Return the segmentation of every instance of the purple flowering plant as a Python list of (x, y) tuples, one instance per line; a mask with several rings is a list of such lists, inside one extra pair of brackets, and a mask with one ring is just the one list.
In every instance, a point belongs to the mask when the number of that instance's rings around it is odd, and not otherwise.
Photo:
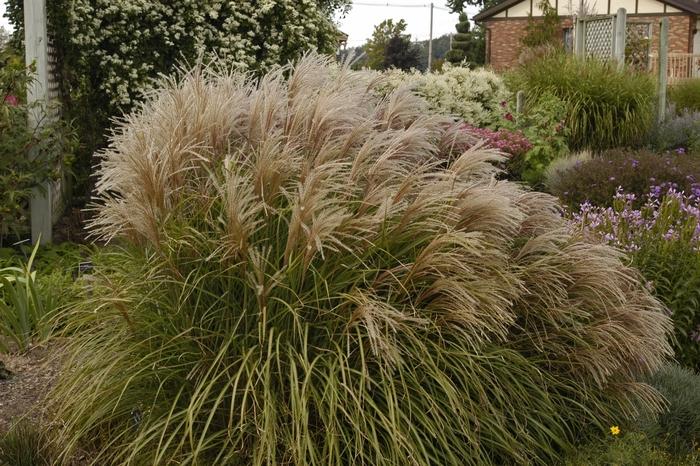
[(651, 187), (642, 204), (638, 206), (638, 195), (618, 189), (611, 206), (601, 207), (585, 202), (570, 216), (570, 227), (593, 241), (602, 241), (627, 252), (632, 260), (656, 295), (670, 310), (675, 327), (674, 349), (679, 362), (696, 370), (700, 369), (700, 184), (694, 183), (688, 192), (680, 191), (676, 183), (663, 183)]

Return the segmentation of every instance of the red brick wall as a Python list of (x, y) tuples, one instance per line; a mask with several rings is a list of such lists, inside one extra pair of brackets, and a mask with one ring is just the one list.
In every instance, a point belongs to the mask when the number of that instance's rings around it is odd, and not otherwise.
[[(669, 53), (687, 53), (692, 52), (693, 31), (695, 28), (695, 17), (688, 15), (677, 15), (673, 16), (669, 16)], [(662, 16), (628, 16), (628, 22), (652, 23), (652, 41), (651, 48), (654, 53), (658, 52), (659, 26)]]
[[(488, 62), (496, 71), (503, 71), (516, 65), (522, 48), (520, 41), (524, 35), (526, 26), (528, 22), (528, 18), (510, 18), (506, 19), (494, 18), (485, 21), (484, 25), (488, 31), (487, 36), (487, 44)], [(670, 21), (669, 42), (669, 52), (689, 53), (692, 48), (692, 32), (695, 28), (694, 18), (689, 15), (668, 15)], [(653, 27), (652, 36), (652, 49), (655, 53), (658, 49), (659, 22), (662, 16), (628, 15), (628, 21), (652, 23)], [(562, 18), (562, 28), (571, 27), (572, 23), (571, 18)]]

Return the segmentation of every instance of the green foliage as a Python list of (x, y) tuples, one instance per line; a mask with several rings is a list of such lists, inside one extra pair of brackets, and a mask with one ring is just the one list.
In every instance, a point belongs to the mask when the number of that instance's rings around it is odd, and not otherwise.
[(652, 440), (643, 433), (634, 431), (628, 432), (623, 431), (619, 437), (608, 436), (607, 438), (593, 441), (581, 447), (568, 457), (565, 462), (566, 466), (657, 466), (694, 466), (700, 462), (700, 453), (692, 453), (680, 456), (675, 456), (654, 444)]
[(404, 33), (407, 26), (406, 22), (402, 19), (396, 23), (391, 19), (387, 19), (375, 26), (372, 36), (363, 47), (368, 57), (366, 64), (370, 69), (380, 70), (388, 68), (386, 65), (386, 56), (387, 46), (392, 38), (401, 38), (406, 39), (410, 44), (410, 36)]
[(27, 227), (28, 217), (28, 205), (32, 189), (57, 176), (60, 169), (70, 162), (75, 146), (74, 134), (69, 125), (62, 121), (48, 120), (39, 130), (28, 126), (28, 112), (35, 112), (42, 118), (46, 118), (44, 105), (40, 102), (28, 107), (25, 102), (26, 87), (32, 78), (32, 69), (25, 68), (23, 58), (8, 49), (0, 55), (0, 247), (9, 234), (16, 236)]
[(561, 199), (563, 203), (575, 211), (586, 200), (596, 206), (611, 207), (615, 194), (619, 186), (626, 193), (636, 195), (635, 207), (641, 205), (649, 192), (651, 186), (665, 183), (669, 185), (675, 184), (678, 189), (687, 193), (691, 193), (695, 183), (700, 179), (700, 159), (677, 153), (660, 154), (644, 150), (617, 149), (607, 151), (598, 156), (566, 166), (552, 172), (546, 184), (547, 190)]
[(569, 133), (568, 144), (573, 151), (588, 148), (596, 150), (636, 144), (642, 141), (650, 127), (654, 117), (655, 87), (653, 77), (647, 73), (638, 73), (628, 69), (618, 70), (616, 64), (590, 59), (584, 60), (570, 55), (552, 54), (541, 59), (531, 61), (509, 75), (508, 82), (511, 90), (525, 90), (529, 102), (536, 102), (545, 95), (552, 94), (566, 103), (568, 114), (566, 121)]
[(523, 113), (512, 116), (513, 120), (504, 119), (501, 126), (520, 130), (527, 138), (533, 146), (524, 156), (510, 159), (507, 165), (508, 172), (517, 179), (525, 181), (534, 187), (540, 188), (543, 184), (546, 170), (553, 161), (564, 156), (568, 153), (568, 148), (566, 143), (568, 132), (564, 122), (567, 115), (567, 108), (563, 101), (552, 94), (544, 94), (536, 102), (524, 109)]
[(38, 246), (33, 251), (27, 263), (21, 267), (7, 267), (0, 269), (0, 338), (0, 351), (7, 351), (10, 347), (2, 340), (7, 339), (16, 345), (17, 349), (24, 350), (36, 339), (43, 341), (50, 336), (52, 329), (51, 322), (56, 310), (56, 304), (51, 295), (58, 290), (50, 290), (42, 289), (38, 286), (36, 273), (33, 269), (33, 262)]
[(628, 426), (623, 426), (619, 437), (608, 434), (605, 439), (596, 439), (580, 448), (566, 460), (566, 464), (572, 466), (618, 465), (623, 466), (651, 465), (688, 466), (700, 464), (700, 396), (700, 376), (687, 369), (674, 365), (669, 365), (664, 367), (650, 378), (649, 383), (662, 393), (669, 405), (659, 414), (651, 414), (645, 413), (637, 420)]
[(467, 5), (477, 6), (486, 9), (491, 7), (501, 2), (501, 0), (447, 0), (446, 5), (450, 8), (452, 12), (457, 13), (461, 13)]
[[(553, 198), (495, 179), (497, 154), (484, 149), (459, 150), (470, 141), (452, 118), (430, 113), (424, 101), (402, 88), (381, 98), (375, 96), (376, 74), (339, 69), (314, 55), (292, 67), (274, 71), (257, 84), (244, 75), (195, 70), (169, 85), (118, 127), (99, 174), (99, 208), (91, 231), (124, 244), (108, 266), (97, 266), (92, 296), (77, 305), (69, 320), (70, 356), (54, 396), (62, 428), (56, 441), (67, 455), (80, 444), (97, 453), (94, 464), (395, 464), (440, 465), (553, 463), (581, 428), (630, 417), (641, 405), (653, 410), (660, 400), (652, 389), (636, 381), (661, 365), (669, 354), (667, 317), (614, 250), (567, 234)], [(147, 147), (156, 148), (149, 157), (134, 157)]]
[(545, 46), (553, 46), (559, 48), (563, 47), (561, 21), (555, 8), (550, 4), (548, 0), (539, 0), (538, 6), (543, 13), (542, 18), (534, 19), (530, 13), (525, 30), (525, 34), (521, 39), (521, 44), (526, 47), (533, 48)]
[(668, 407), (658, 415), (644, 416), (640, 422), (640, 428), (651, 438), (674, 454), (680, 455), (696, 451), (700, 461), (700, 375), (688, 369), (675, 365), (667, 365), (651, 377), (650, 382), (664, 397), (668, 403)]
[(693, 79), (683, 80), (669, 87), (669, 99), (675, 106), (678, 111), (700, 112), (700, 78), (695, 78)]
[(394, 36), (389, 39), (386, 45), (384, 56), (383, 69), (395, 68), (404, 70), (417, 69), (420, 65), (420, 48), (410, 42), (410, 38), (401, 36)]
[(37, 426), (26, 421), (14, 425), (6, 434), (0, 436), (0, 466), (52, 466), (56, 464), (54, 455), (47, 436), (45, 432)]

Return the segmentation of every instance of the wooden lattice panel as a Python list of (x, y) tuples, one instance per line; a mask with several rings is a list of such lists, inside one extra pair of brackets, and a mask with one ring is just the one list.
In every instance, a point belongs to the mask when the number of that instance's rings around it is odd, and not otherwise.
[(589, 19), (585, 21), (585, 55), (595, 57), (601, 59), (609, 59), (613, 57), (614, 34), (614, 17), (608, 16)]

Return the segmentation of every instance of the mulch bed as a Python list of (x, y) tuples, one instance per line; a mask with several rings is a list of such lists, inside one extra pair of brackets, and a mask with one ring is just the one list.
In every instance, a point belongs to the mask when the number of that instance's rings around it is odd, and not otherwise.
[(12, 424), (22, 419), (40, 423), (44, 419), (46, 406), (43, 402), (47, 394), (52, 387), (60, 371), (61, 361), (64, 351), (60, 341), (54, 341), (46, 345), (37, 345), (22, 353), (0, 354), (0, 362), (4, 363), (5, 368), (11, 372), (12, 376), (7, 380), (0, 380), (0, 434), (7, 431)]

